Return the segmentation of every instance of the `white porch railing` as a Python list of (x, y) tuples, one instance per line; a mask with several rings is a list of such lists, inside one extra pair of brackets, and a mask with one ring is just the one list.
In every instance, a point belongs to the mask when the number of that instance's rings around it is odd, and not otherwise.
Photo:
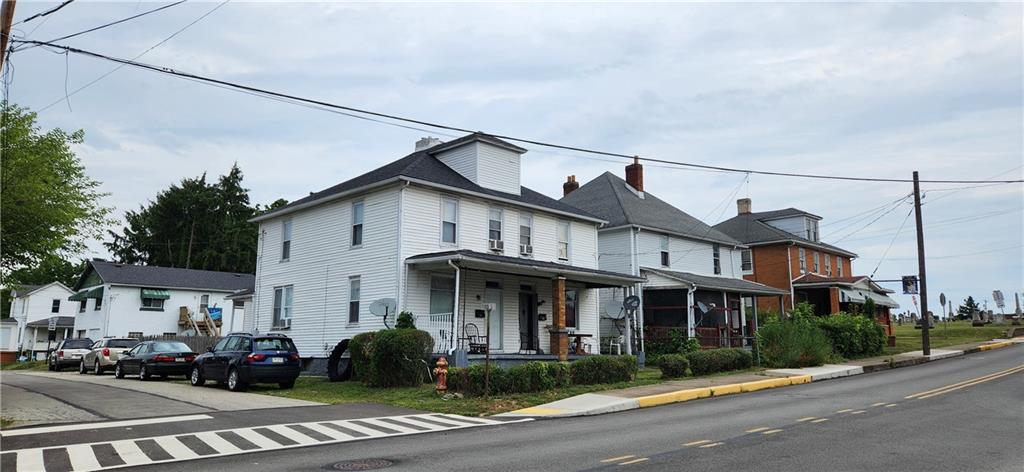
[(439, 314), (417, 315), (415, 319), (416, 328), (421, 330), (426, 331), (431, 335), (434, 341), (434, 353), (446, 353), (451, 349), (455, 347), (454, 329), (452, 313), (437, 313)]

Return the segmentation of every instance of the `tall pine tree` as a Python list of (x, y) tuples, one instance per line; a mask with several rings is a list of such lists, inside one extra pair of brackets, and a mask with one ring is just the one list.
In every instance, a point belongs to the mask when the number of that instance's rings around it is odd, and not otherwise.
[(957, 310), (957, 319), (962, 320), (967, 320), (972, 319), (972, 315), (975, 311), (980, 312), (980, 307), (975, 301), (972, 296), (968, 296), (964, 301), (964, 303), (959, 306)]

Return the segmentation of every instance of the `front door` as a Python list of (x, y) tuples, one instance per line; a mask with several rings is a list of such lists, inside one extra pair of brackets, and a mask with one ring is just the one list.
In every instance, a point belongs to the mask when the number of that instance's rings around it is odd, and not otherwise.
[(489, 348), (492, 350), (502, 350), (502, 334), (503, 318), (502, 291), (499, 285), (492, 285), (495, 283), (489, 282), (484, 294), (484, 304), (493, 304), (494, 308), (489, 315)]
[(533, 292), (520, 292), (519, 297), (519, 325), (521, 350), (539, 350), (537, 310), (537, 295)]

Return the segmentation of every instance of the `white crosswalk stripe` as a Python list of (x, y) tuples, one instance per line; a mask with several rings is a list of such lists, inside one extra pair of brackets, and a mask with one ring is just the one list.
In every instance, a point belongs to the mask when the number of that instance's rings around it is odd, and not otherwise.
[[(14, 451), (1, 451), (4, 456), (14, 455), (15, 465), (14, 470), (2, 472), (44, 472), (46, 468), (43, 450), (65, 449), (73, 471), (78, 472), (102, 470), (108, 468), (133, 466), (180, 461), (323, 444), (327, 444), (460, 429), (519, 422), (531, 420), (498, 421), (482, 418), (467, 418), (456, 415), (438, 414), (421, 414), (390, 417), (267, 425), (224, 430), (181, 434), (176, 435), (187, 439), (184, 443), (174, 435), (73, 445), (23, 449)], [(154, 461), (135, 441), (148, 438), (172, 458)], [(92, 446), (109, 451), (111, 447), (120, 459), (115, 465), (102, 466)], [(200, 455), (185, 443), (195, 441), (185, 436), (192, 436), (213, 450), (214, 454)], [(254, 445), (256, 449), (247, 450), (218, 433), (232, 433)], [(282, 445), (276, 435), (286, 438), (296, 444)], [(144, 445), (153, 455), (152, 445)], [(265, 435), (259, 431), (271, 431)], [(335, 424), (339, 429), (328, 427)], [(103, 460), (110, 463), (109, 457)], [(48, 453), (48, 457), (56, 454)]]

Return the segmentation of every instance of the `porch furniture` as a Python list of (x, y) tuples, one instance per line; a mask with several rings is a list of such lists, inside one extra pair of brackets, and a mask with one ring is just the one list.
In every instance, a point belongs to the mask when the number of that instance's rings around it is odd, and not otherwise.
[(539, 336), (535, 334), (532, 336), (527, 333), (520, 332), (520, 347), (519, 352), (520, 354), (529, 353), (543, 354), (543, 352), (540, 348)]
[(625, 341), (625, 335), (620, 335), (616, 337), (608, 337), (608, 352), (610, 355), (614, 347), (616, 355), (621, 355), (623, 345)]
[(582, 355), (585, 354), (583, 343), (583, 338), (588, 338), (593, 336), (591, 334), (573, 333), (568, 333), (568, 336), (573, 339), (574, 353), (578, 355)]
[(472, 323), (468, 323), (464, 326), (465, 334), (464, 338), (468, 346), (469, 354), (480, 354), (485, 353), (488, 348), (485, 337), (480, 335), (478, 327)]

